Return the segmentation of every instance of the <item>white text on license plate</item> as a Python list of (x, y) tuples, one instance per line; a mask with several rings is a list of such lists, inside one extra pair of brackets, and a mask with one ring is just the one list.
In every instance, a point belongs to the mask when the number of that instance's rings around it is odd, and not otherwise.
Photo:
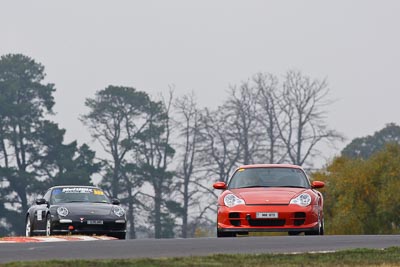
[(265, 219), (272, 218), (278, 218), (278, 212), (257, 212), (256, 214), (256, 218), (267, 218)]
[(88, 219), (87, 224), (94, 224), (99, 225), (103, 224), (103, 221), (101, 220), (89, 220)]

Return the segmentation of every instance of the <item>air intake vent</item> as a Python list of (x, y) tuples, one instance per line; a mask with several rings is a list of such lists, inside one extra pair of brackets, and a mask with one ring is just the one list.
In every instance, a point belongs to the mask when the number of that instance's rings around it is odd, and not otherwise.
[(285, 224), (285, 220), (283, 219), (251, 219), (249, 220), (248, 221), (250, 226), (284, 226)]
[(229, 213), (229, 218), (240, 218), (240, 213), (236, 212), (233, 212)]

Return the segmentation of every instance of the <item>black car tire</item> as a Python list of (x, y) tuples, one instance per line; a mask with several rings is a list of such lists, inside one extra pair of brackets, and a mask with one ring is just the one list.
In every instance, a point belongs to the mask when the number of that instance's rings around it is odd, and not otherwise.
[(30, 237), (34, 236), (33, 232), (33, 228), (29, 215), (26, 218), (26, 224), (25, 222), (26, 230), (26, 234), (25, 232), (26, 237)]
[(234, 232), (227, 232), (217, 231), (217, 236), (218, 238), (229, 237), (236, 237), (236, 233)]
[(313, 231), (309, 231), (305, 232), (305, 235), (324, 235), (324, 220), (322, 219), (323, 220), (319, 220), (319, 226), (317, 230)]
[(51, 217), (49, 213), (46, 217), (46, 233), (45, 231), (46, 236), (50, 236), (53, 235), (52, 226)]
[(321, 226), (320, 227), (320, 231), (319, 235), (324, 235), (324, 221), (322, 218)]

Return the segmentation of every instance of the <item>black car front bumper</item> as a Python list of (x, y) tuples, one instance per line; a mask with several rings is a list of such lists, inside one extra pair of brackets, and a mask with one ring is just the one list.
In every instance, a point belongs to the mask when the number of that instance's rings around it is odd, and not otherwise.
[[(67, 217), (65, 218), (53, 218), (51, 224), (51, 228), (52, 234), (81, 234), (119, 236), (126, 233), (126, 222), (125, 218), (94, 217), (84, 218), (83, 217), (77, 218), (71, 218)], [(101, 224), (90, 224), (90, 221), (101, 221)]]

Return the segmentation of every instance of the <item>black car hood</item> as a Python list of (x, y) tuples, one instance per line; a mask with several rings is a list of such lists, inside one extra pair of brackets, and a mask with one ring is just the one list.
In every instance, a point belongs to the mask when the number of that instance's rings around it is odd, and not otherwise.
[(113, 205), (108, 203), (97, 203), (79, 202), (76, 202), (72, 203), (61, 203), (53, 206), (54, 208), (59, 207), (65, 207), (68, 209), (69, 213), (70, 216), (91, 215), (108, 215), (112, 212), (111, 211)]

